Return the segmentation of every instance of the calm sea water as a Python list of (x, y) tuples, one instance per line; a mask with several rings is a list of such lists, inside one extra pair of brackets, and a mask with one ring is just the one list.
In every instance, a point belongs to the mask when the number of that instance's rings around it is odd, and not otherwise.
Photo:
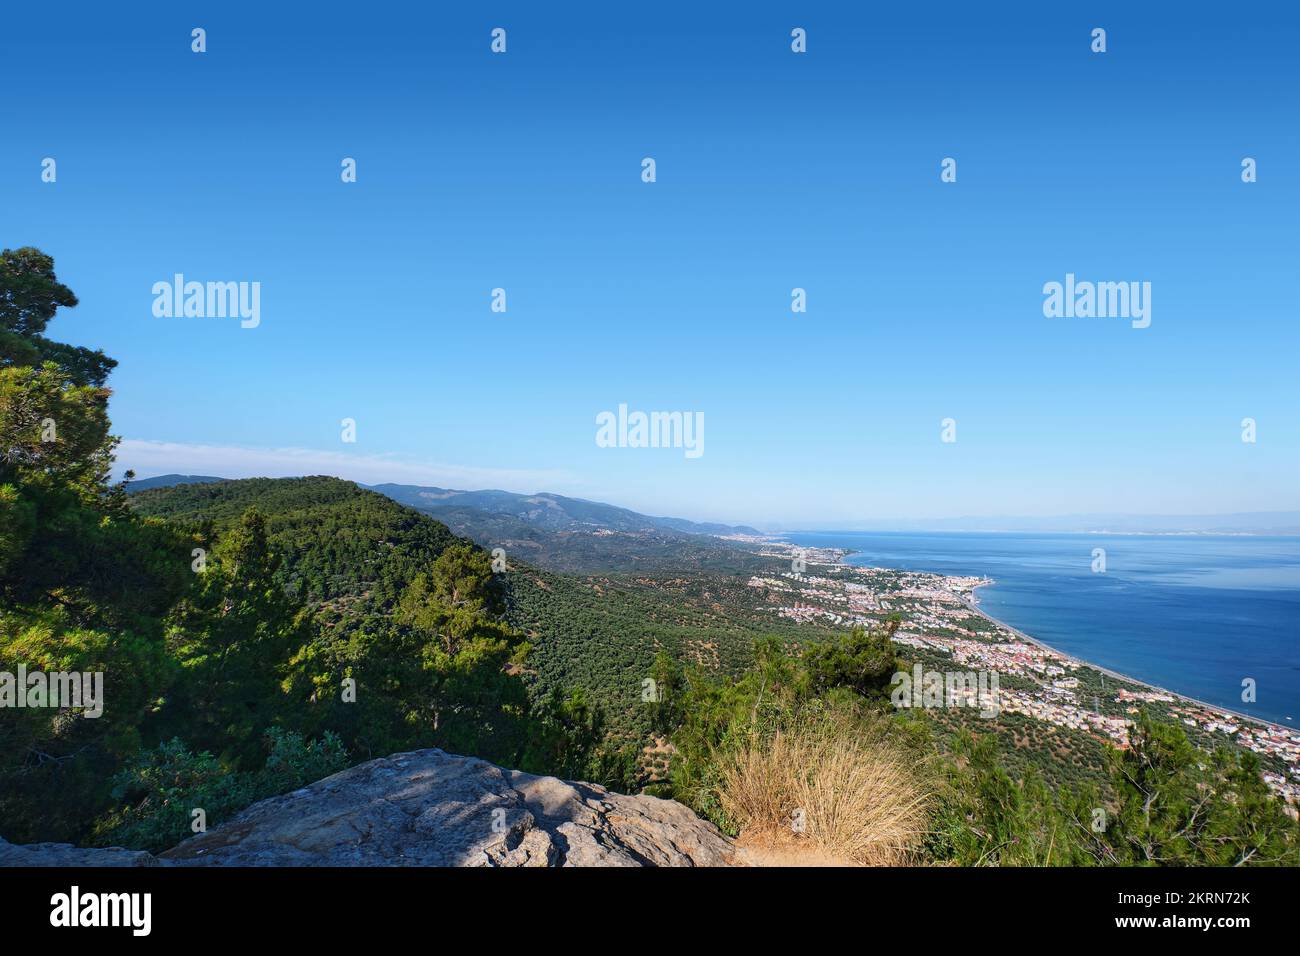
[[(962, 533), (832, 533), (796, 533), (785, 537), (800, 545), (853, 549), (849, 564), (992, 577), (997, 583), (978, 592), (985, 612), (1065, 653), (1213, 704), (1296, 727), (1300, 725), (1300, 537)], [(1242, 680), (1248, 677), (1256, 681), (1257, 702), (1242, 702)], [(1106, 549), (1106, 573), (1092, 573), (1093, 548)]]

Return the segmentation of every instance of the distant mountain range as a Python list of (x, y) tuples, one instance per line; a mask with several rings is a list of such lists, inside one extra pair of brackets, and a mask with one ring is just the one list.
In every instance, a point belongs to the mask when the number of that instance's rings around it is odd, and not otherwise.
[[(507, 554), (544, 568), (574, 572), (648, 570), (664, 567), (733, 567), (750, 557), (718, 536), (761, 534), (753, 527), (695, 522), (680, 518), (648, 516), (612, 505), (546, 493), (526, 495), (496, 490), (469, 491), (390, 483), (364, 487), (439, 520), (454, 532), (488, 548), (503, 547)], [(218, 477), (173, 474), (133, 481), (127, 486), (130, 493), (173, 486), (227, 481)]]
[(525, 495), (496, 490), (464, 491), (414, 485), (380, 484), (369, 487), (399, 502), (434, 514), (469, 509), (514, 517), (548, 531), (589, 531), (604, 530), (635, 533), (676, 532), (690, 534), (724, 535), (737, 534), (759, 535), (753, 527), (695, 522), (679, 518), (646, 516), (627, 509), (602, 503), (545, 493)]

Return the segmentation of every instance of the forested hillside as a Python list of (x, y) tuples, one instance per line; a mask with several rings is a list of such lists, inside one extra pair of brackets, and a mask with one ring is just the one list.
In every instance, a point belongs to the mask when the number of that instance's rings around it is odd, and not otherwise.
[(325, 477), (251, 479), (205, 484), (189, 484), (144, 491), (130, 496), (129, 501), (136, 512), (188, 527), (201, 537), (207, 525), (219, 530), (236, 522), (253, 507), (266, 518), (269, 545), (284, 559), (279, 579), (290, 595), (310, 604), (341, 597), (368, 594), (381, 601), (391, 599), (457, 539), (443, 524), (351, 482)]
[(705, 535), (663, 531), (547, 530), (516, 516), (463, 507), (421, 509), (450, 527), (454, 532), (488, 548), (500, 547), (516, 559), (552, 571), (582, 574), (640, 571), (646, 572), (715, 569), (741, 569), (754, 566), (751, 555), (725, 541)]

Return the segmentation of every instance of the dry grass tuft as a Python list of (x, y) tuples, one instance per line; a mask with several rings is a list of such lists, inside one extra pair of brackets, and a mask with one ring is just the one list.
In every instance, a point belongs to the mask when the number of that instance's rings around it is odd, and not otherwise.
[(754, 736), (721, 764), (720, 804), (748, 842), (791, 847), (791, 838), (809, 848), (813, 857), (864, 865), (902, 865), (913, 861), (916, 848), (926, 833), (932, 794), (912, 756), (880, 729), (847, 720), (803, 722), (765, 737)]

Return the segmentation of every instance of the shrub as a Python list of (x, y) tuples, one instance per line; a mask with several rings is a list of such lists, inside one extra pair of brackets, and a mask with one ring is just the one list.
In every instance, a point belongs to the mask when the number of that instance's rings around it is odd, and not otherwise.
[(122, 809), (106, 817), (95, 829), (93, 842), (99, 845), (118, 845), (157, 852), (168, 848), (191, 834), (194, 809), (203, 809), (208, 824), (212, 824), (246, 806), (255, 800), (253, 782), (249, 774), (228, 773), (210, 753), (191, 754), (180, 739), (172, 739), (153, 750), (141, 751), (134, 763), (120, 771), (114, 778), (113, 798), (125, 803)]
[(822, 855), (842, 862), (866, 865), (899, 865), (912, 860), (926, 833), (931, 796), (914, 759), (880, 721), (866, 721), (835, 713), (801, 715), (768, 736), (756, 735), (721, 759), (718, 802), (746, 837), (762, 840), (805, 839)]
[(191, 753), (182, 741), (175, 738), (152, 750), (140, 751), (134, 762), (114, 777), (113, 799), (124, 802), (123, 808), (103, 818), (95, 828), (94, 842), (100, 845), (117, 845), (160, 852), (192, 835), (193, 810), (203, 809), (205, 824), (212, 827), (258, 800), (288, 792), (341, 770), (347, 765), (347, 754), (337, 736), (327, 731), (319, 741), (306, 742), (299, 734), (271, 728), (263, 738), (269, 751), (264, 768), (256, 772), (231, 772), (209, 752)]

